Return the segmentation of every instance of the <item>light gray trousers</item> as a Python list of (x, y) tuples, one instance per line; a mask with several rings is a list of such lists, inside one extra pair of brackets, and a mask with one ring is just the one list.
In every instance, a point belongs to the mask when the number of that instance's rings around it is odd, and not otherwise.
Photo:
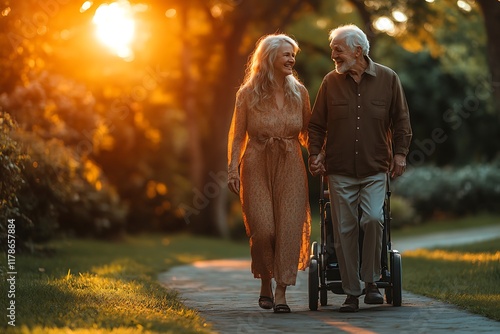
[[(334, 244), (339, 264), (343, 290), (346, 294), (357, 296), (362, 295), (362, 281), (369, 283), (379, 281), (381, 273), (381, 257), (383, 230), (383, 208), (386, 191), (386, 172), (363, 178), (355, 178), (337, 175), (328, 175), (334, 235)], [(360, 272), (359, 235), (359, 227), (364, 231), (364, 237), (361, 258), (361, 270)], [(358, 222), (358, 205), (361, 209), (361, 218)]]

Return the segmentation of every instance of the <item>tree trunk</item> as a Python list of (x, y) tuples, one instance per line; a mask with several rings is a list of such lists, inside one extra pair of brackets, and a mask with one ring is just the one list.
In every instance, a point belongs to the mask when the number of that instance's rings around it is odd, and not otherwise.
[(365, 32), (370, 43), (370, 49), (374, 49), (376, 37), (372, 23), (372, 15), (365, 4), (365, 1), (361, 0), (349, 0), (359, 13), (360, 17), (363, 22), (363, 27), (359, 27)]
[(488, 60), (491, 76), (492, 92), (496, 107), (497, 113), (500, 114), (500, 39), (500, 1), (494, 0), (477, 0), (483, 12), (487, 36), (487, 44)]
[[(182, 41), (181, 62), (181, 66), (183, 86), (182, 100), (183, 108), (186, 114), (187, 125), (187, 129), (189, 136), (188, 147), (190, 163), (189, 166), (190, 170), (189, 173), (191, 181), (194, 187), (199, 189), (202, 185), (202, 179), (203, 163), (200, 140), (200, 134), (198, 122), (194, 121), (196, 117), (195, 88), (195, 84), (190, 68), (192, 64), (191, 49), (190, 41), (187, 34), (183, 33), (181, 37)], [(181, 13), (182, 31), (189, 31), (189, 5), (184, 3)]]
[[(218, 81), (213, 88), (214, 96), (212, 104), (209, 108), (211, 117), (209, 118), (210, 138), (205, 138), (202, 143), (202, 159), (205, 163), (203, 167), (202, 175), (203, 179), (202, 186), (197, 193), (198, 197), (204, 197), (200, 200), (205, 204), (193, 218), (193, 225), (190, 230), (201, 234), (219, 236), (230, 238), (230, 232), (227, 219), (228, 205), (227, 170), (227, 139), (234, 106), (236, 92), (242, 81), (247, 55), (239, 50), (249, 21), (248, 12), (239, 8), (241, 15), (237, 15), (234, 19), (237, 24), (238, 29), (234, 29), (223, 41), (223, 55), (226, 64), (221, 68)], [(214, 25), (213, 30), (217, 32), (217, 25)]]
[[(210, 121), (210, 125), (212, 130), (212, 137), (205, 143), (208, 144), (203, 151), (206, 153), (205, 160), (208, 164), (206, 176), (211, 180), (216, 175), (218, 185), (220, 190), (219, 195), (214, 197), (209, 208), (209, 216), (214, 220), (213, 223), (217, 228), (217, 234), (226, 238), (230, 237), (230, 232), (227, 220), (228, 206), (227, 167), (227, 159), (228, 133), (233, 112), (236, 92), (242, 81), (246, 61), (247, 57), (237, 52), (239, 46), (243, 37), (243, 33), (235, 33), (225, 46), (225, 52), (228, 57), (225, 73), (222, 77), (227, 79), (220, 82), (215, 90), (214, 106), (213, 110), (216, 111)], [(240, 31), (245, 30), (242, 26)]]

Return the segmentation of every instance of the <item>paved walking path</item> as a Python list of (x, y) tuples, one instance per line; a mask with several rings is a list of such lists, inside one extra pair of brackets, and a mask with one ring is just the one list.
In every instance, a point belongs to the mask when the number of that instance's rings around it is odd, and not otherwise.
[[(190, 265), (176, 267), (165, 273), (161, 274), (159, 278), (162, 284), (179, 292), (186, 306), (197, 310), (212, 326), (214, 333), (311, 333), (352, 333), (361, 334), (384, 333), (409, 333), (413, 334), (442, 333), (500, 333), (500, 322), (495, 321), (463, 311), (451, 305), (403, 291), (403, 304), (400, 308), (387, 304), (381, 305), (366, 305), (360, 300), (360, 311), (356, 313), (339, 313), (338, 308), (346, 296), (328, 293), (328, 306), (320, 307), (318, 311), (310, 311), (308, 307), (307, 284), (307, 272), (299, 272), (296, 286), (287, 288), (287, 301), (292, 310), (292, 314), (276, 314), (259, 308), (257, 304), (260, 281), (251, 277), (249, 259), (231, 259), (227, 260), (201, 261)], [(450, 239), (455, 239), (459, 243), (472, 242), (500, 236), (500, 223), (498, 226), (476, 229), (455, 234), (448, 233), (436, 239), (434, 235), (428, 238), (404, 239), (395, 242), (393, 248), (401, 251), (450, 243)]]

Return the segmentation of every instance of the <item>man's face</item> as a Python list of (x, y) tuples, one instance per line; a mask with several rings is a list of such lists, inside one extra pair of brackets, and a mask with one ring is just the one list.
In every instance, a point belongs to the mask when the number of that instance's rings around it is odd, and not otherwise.
[(336, 38), (331, 41), (330, 46), (332, 50), (331, 57), (335, 63), (336, 67), (336, 71), (341, 74), (348, 72), (356, 63), (357, 59), (354, 51), (349, 48), (345, 42), (345, 39)]

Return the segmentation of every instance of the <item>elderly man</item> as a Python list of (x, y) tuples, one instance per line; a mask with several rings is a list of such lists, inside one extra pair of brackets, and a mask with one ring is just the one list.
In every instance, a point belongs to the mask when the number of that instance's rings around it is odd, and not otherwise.
[[(313, 175), (326, 174), (328, 178), (335, 238), (335, 248), (339, 263), (343, 290), (348, 296), (340, 308), (340, 312), (355, 312), (359, 310), (358, 297), (363, 294), (362, 280), (365, 285), (365, 304), (382, 304), (384, 300), (376, 284), (381, 274), (381, 255), (383, 228), (383, 207), (386, 191), (386, 177), (398, 177), (404, 173), (412, 134), (408, 107), (400, 81), (396, 73), (389, 68), (374, 62), (369, 58), (369, 43), (365, 33), (355, 25), (346, 25), (332, 30), (330, 34), (331, 56), (337, 67), (325, 76), (317, 95), (308, 129), (309, 133), (309, 170)], [(364, 233), (361, 261), (361, 269), (358, 241), (360, 227)], [(359, 220), (358, 208), (362, 212)]]

